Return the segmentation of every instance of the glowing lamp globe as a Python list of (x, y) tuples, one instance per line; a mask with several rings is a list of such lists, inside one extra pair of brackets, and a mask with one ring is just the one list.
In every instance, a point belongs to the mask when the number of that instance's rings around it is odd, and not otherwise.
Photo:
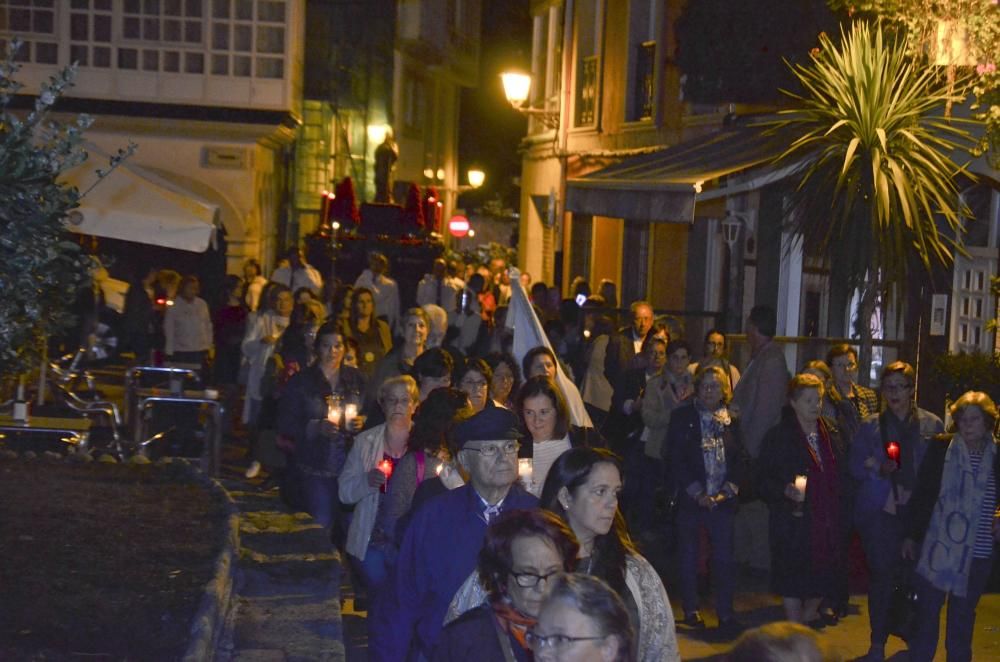
[(470, 231), (470, 225), (469, 221), (465, 216), (459, 215), (454, 215), (449, 222), (449, 231), (454, 237), (461, 238), (466, 236)]
[(506, 99), (513, 107), (521, 107), (528, 98), (531, 84), (531, 76), (522, 72), (512, 71), (501, 73), (502, 82)]
[(467, 172), (467, 176), (469, 184), (472, 188), (478, 188), (482, 186), (485, 180), (485, 172), (479, 169), (471, 169)]

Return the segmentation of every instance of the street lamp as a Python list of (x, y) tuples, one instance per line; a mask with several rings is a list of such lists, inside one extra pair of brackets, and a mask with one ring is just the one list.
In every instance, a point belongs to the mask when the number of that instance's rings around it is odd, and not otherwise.
[(723, 238), (729, 249), (729, 276), (727, 286), (727, 304), (728, 318), (725, 330), (732, 332), (738, 330), (741, 319), (740, 313), (742, 294), (742, 277), (737, 274), (739, 267), (739, 253), (737, 249), (738, 241), (745, 222), (741, 216), (731, 210), (727, 210), (725, 218), (721, 222)]
[(541, 108), (525, 107), (524, 105), (528, 100), (531, 83), (531, 75), (518, 71), (508, 71), (501, 74), (502, 81), (506, 98), (513, 108), (526, 115), (536, 117), (547, 127), (553, 129), (558, 128), (559, 120), (559, 113)]
[(481, 187), (485, 180), (485, 173), (483, 170), (476, 168), (468, 169), (467, 175), (467, 179), (470, 187), (474, 189)]

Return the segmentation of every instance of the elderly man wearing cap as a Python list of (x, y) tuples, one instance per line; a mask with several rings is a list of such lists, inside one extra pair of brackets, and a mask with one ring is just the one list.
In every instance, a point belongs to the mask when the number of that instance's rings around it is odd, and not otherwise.
[(517, 481), (518, 419), (511, 411), (500, 407), (489, 407), (455, 427), (451, 434), (451, 444), (459, 462), (469, 475), (468, 484), (429, 500), (415, 513), (406, 530), (399, 553), (392, 595), (378, 613), (368, 615), (374, 619), (372, 631), (379, 635), (369, 640), (369, 659), (395, 662), (406, 659), (428, 659), (438, 639), (449, 602), (466, 577), (474, 570), (488, 524), (505, 511), (538, 507), (538, 500), (526, 492)]

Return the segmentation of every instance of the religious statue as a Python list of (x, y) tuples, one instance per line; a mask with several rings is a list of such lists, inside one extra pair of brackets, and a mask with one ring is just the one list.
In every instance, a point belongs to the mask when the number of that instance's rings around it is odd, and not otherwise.
[(381, 144), (376, 148), (374, 157), (375, 197), (374, 202), (379, 203), (391, 203), (395, 165), (399, 157), (398, 148), (394, 140), (392, 130), (387, 128), (385, 138)]

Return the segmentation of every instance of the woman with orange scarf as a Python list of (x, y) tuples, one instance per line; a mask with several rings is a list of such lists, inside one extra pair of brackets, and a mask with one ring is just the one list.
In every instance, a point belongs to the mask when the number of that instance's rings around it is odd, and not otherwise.
[(489, 595), (487, 602), (466, 612), (445, 627), (432, 658), (433, 662), (463, 661), (474, 659), (484, 662), (502, 662), (512, 660), (527, 662), (533, 659), (525, 635), (535, 624), (542, 603), (555, 578), (565, 572), (572, 572), (578, 554), (579, 546), (573, 533), (560, 518), (545, 510), (516, 510), (504, 515), (488, 529), (478, 563), (478, 574)]

